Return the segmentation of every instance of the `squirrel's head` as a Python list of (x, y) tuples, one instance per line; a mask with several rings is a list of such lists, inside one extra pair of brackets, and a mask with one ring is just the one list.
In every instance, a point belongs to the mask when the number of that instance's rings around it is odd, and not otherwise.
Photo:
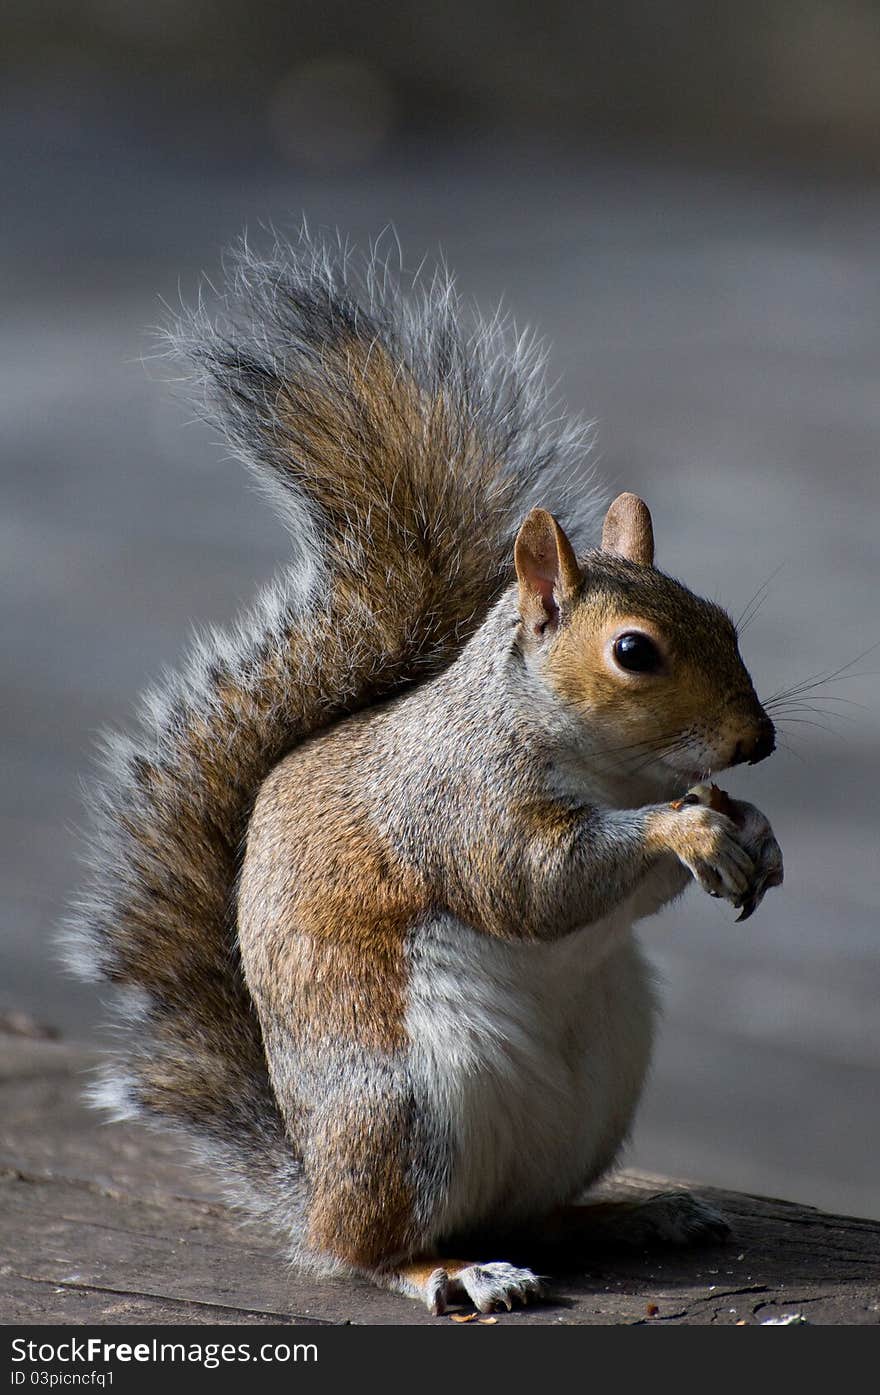
[(720, 607), (697, 596), (653, 566), (653, 530), (648, 507), (635, 495), (623, 494), (614, 501), (605, 518), (601, 549), (578, 559), (558, 522), (546, 510), (534, 509), (524, 521), (516, 540), (515, 563), (519, 586), (519, 646), (557, 696), (583, 720), (591, 741), (621, 773), (654, 772), (687, 783), (737, 763), (761, 761), (774, 750), (775, 729), (757, 697), (739, 651), (735, 625)]

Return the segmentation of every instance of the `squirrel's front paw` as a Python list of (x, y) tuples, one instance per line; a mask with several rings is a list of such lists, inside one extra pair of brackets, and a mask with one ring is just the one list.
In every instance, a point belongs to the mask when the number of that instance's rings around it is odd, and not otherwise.
[(739, 829), (740, 840), (755, 864), (756, 874), (746, 899), (743, 903), (739, 921), (747, 919), (757, 907), (768, 889), (782, 885), (784, 877), (783, 856), (771, 826), (765, 815), (751, 803), (729, 799), (730, 814)]
[(757, 875), (754, 861), (742, 843), (739, 831), (733, 820), (726, 815), (697, 803), (687, 804), (681, 801), (658, 815), (659, 825), (655, 830), (666, 850), (672, 851), (690, 871), (694, 878), (710, 895), (726, 899), (739, 908), (746, 904)]
[(510, 1310), (515, 1303), (525, 1305), (543, 1295), (543, 1285), (540, 1278), (527, 1269), (515, 1267), (505, 1262), (492, 1262), (458, 1267), (456, 1271), (450, 1272), (445, 1268), (438, 1268), (432, 1272), (427, 1281), (425, 1297), (429, 1311), (436, 1316), (445, 1313), (450, 1301), (470, 1300), (480, 1313), (488, 1313), (501, 1308)]
[[(719, 869), (709, 858), (710, 870), (707, 878), (704, 867), (696, 869), (708, 859), (697, 857), (696, 863), (674, 846), (676, 853), (710, 894), (723, 895), (741, 910), (739, 921), (747, 919), (759, 905), (767, 890), (783, 883), (783, 862), (781, 850), (766, 816), (752, 804), (732, 799), (715, 785), (700, 785), (691, 789), (683, 799), (674, 802), (671, 808), (672, 813), (712, 815), (725, 823), (717, 831), (719, 841), (729, 856), (730, 849), (720, 834), (726, 834), (738, 850), (737, 863), (740, 871), (747, 873), (745, 885), (734, 895), (718, 889), (717, 880)], [(681, 829), (673, 825), (673, 844), (681, 835)], [(696, 821), (707, 824), (705, 819)]]

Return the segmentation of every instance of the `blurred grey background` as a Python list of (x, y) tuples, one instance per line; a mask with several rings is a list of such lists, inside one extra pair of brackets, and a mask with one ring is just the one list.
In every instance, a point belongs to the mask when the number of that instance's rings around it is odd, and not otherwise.
[[(10, 0), (3, 13), (0, 439), (2, 443), (2, 965), (0, 1013), (25, 1014), (71, 1038), (96, 1039), (101, 997), (68, 981), (54, 962), (50, 934), (77, 880), (79, 790), (100, 728), (125, 721), (141, 686), (178, 656), (194, 624), (228, 619), (286, 554), (282, 530), (177, 393), (149, 335), (167, 303), (194, 297), (202, 270), (216, 279), (223, 247), (246, 227), (336, 227), (361, 245), (393, 224), (409, 267), (442, 249), (466, 294), (490, 311), (499, 299), (552, 342), (551, 368), (572, 408), (599, 421), (597, 464), (610, 489), (639, 489), (654, 509), (660, 564), (739, 613), (766, 582), (766, 597), (743, 640), (761, 694), (846, 665), (880, 639), (877, 592), (880, 414), (880, 10), (868, 0), (743, 0), (726, 8), (685, 0), (523, 4), (491, 0), (411, 6), (209, 0)], [(629, 1159), (645, 1168), (878, 1217), (880, 961), (876, 792), (880, 784), (879, 651), (860, 659), (782, 730), (785, 745), (770, 762), (724, 781), (770, 813), (786, 853), (787, 883), (742, 927), (727, 908), (698, 895), (644, 928), (665, 983), (666, 1023)]]

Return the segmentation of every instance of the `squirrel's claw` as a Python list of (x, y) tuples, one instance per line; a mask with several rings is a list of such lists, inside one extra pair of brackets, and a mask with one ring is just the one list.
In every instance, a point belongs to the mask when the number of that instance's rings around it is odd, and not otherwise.
[(745, 842), (757, 870), (757, 875), (741, 905), (741, 913), (737, 919), (737, 923), (747, 920), (758, 907), (769, 889), (783, 885), (784, 871), (781, 850), (768, 821), (754, 806), (741, 804)]
[[(783, 869), (781, 863), (781, 854), (774, 838), (772, 842), (775, 850), (772, 855), (772, 865), (760, 875), (755, 885), (741, 904), (741, 913), (737, 918), (737, 923), (747, 920), (755, 911), (768, 890), (782, 885), (784, 878)], [(779, 854), (778, 863), (775, 855)]]

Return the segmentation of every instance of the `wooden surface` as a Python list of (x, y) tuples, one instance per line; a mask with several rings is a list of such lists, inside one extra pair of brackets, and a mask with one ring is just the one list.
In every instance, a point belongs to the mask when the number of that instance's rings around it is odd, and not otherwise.
[[(219, 1201), (210, 1177), (189, 1163), (174, 1141), (133, 1126), (106, 1124), (80, 1100), (96, 1055), (81, 1047), (4, 1035), (0, 1045), (0, 1323), (60, 1323), (411, 1324), (440, 1322), (411, 1301), (349, 1281), (314, 1281), (286, 1268), (270, 1239), (238, 1218)], [(796, 1314), (809, 1323), (880, 1323), (880, 1224), (828, 1214), (776, 1200), (698, 1189), (722, 1209), (735, 1230), (732, 1242), (709, 1249), (598, 1258), (589, 1270), (554, 1279), (548, 1302), (496, 1318), (502, 1324), (755, 1324)], [(615, 1184), (617, 1190), (646, 1194), (671, 1185), (660, 1179), (625, 1173)]]

